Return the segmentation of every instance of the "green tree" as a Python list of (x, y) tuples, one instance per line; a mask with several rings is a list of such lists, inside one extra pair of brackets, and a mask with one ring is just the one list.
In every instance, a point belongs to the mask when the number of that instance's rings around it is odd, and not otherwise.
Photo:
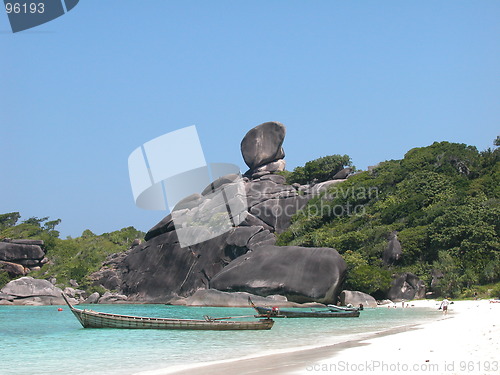
[(10, 212), (12, 213), (0, 214), (0, 231), (15, 226), (20, 217), (20, 216), (19, 212)]
[(5, 271), (0, 269), (0, 289), (4, 287), (10, 280), (9, 274)]
[(348, 274), (345, 285), (345, 289), (360, 291), (369, 294), (373, 294), (377, 292), (382, 292), (389, 289), (392, 278), (391, 279), (391, 274), (388, 270), (369, 264), (359, 253), (355, 253), (350, 250), (343, 255), (348, 267)]
[(291, 184), (294, 183), (304, 184), (309, 183), (316, 179), (319, 182), (325, 181), (331, 179), (334, 175), (345, 167), (350, 166), (352, 167), (352, 161), (348, 155), (340, 155), (336, 154), (323, 157), (307, 162), (304, 167), (296, 167), (287, 179), (287, 183)]

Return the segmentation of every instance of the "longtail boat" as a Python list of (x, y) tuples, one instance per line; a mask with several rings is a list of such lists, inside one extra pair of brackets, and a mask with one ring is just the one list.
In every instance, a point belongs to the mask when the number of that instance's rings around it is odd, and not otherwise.
[(243, 321), (225, 320), (233, 318), (212, 318), (205, 315), (205, 320), (145, 317), (122, 315), (98, 312), (91, 310), (83, 310), (74, 308), (63, 293), (64, 299), (72, 312), (84, 328), (110, 328), (133, 329), (159, 329), (182, 330), (268, 330), (272, 328), (274, 321), (268, 317), (254, 321)]
[(266, 307), (256, 306), (249, 298), (249, 302), (254, 309), (258, 312), (259, 316), (264, 316), (276, 318), (322, 318), (359, 317), (360, 313), (358, 310), (354, 311), (332, 311), (328, 308), (319, 309), (307, 308), (298, 308), (282, 309), (278, 307)]
[(354, 307), (350, 305), (346, 306), (339, 306), (331, 304), (328, 304), (327, 306), (330, 310), (331, 311), (359, 311), (364, 309), (363, 305), (360, 305), (360, 307)]

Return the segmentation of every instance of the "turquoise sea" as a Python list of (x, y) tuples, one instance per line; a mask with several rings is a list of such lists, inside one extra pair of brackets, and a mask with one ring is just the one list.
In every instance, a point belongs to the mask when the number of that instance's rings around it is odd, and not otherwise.
[[(60, 306), (0, 306), (0, 341), (1, 375), (103, 374), (108, 375), (129, 374), (181, 365), (243, 357), (268, 353), (276, 350), (346, 341), (358, 333), (379, 331), (394, 327), (436, 319), (441, 316), (438, 311), (421, 308), (387, 308), (365, 309), (359, 318), (287, 319), (275, 319), (275, 326), (270, 331), (198, 331), (83, 329), (68, 308), (64, 306), (62, 312), (57, 311)], [(248, 308), (228, 308), (151, 305), (80, 305), (79, 308), (89, 308), (99, 311), (130, 315), (202, 319), (205, 314), (214, 317), (245, 315), (252, 315), (255, 310)]]

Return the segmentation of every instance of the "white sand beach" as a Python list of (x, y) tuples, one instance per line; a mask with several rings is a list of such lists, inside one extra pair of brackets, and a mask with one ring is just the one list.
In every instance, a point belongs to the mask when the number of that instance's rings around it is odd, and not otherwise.
[[(487, 300), (480, 301), (459, 301), (452, 304), (447, 315), (440, 314), (436, 321), (420, 325), (400, 327), (386, 331), (355, 338), (349, 341), (327, 346), (284, 351), (258, 357), (201, 364), (141, 373), (142, 374), (182, 374), (186, 375), (199, 374), (301, 374), (372, 374), (393, 373), (398, 374), (410, 372), (436, 374), (500, 374), (500, 303), (491, 303)], [(437, 309), (440, 302), (431, 300), (409, 302), (411, 308), (431, 307)], [(399, 303), (396, 308), (401, 308)]]
[[(500, 374), (500, 304), (486, 301), (458, 301), (451, 305), (449, 313), (437, 321), (414, 327), (404, 332), (361, 341), (361, 346), (339, 352), (329, 358), (309, 364), (295, 373), (347, 373), (378, 374), (390, 372), (397, 373), (411, 372), (441, 374)], [(417, 306), (440, 307), (437, 301), (416, 301), (411, 303)]]

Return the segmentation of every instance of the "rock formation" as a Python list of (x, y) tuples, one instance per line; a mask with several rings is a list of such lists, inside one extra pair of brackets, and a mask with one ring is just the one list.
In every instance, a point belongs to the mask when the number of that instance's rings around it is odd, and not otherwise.
[(0, 271), (2, 269), (8, 273), (11, 278), (27, 275), (31, 270), (38, 269), (45, 263), (48, 261), (45, 255), (44, 244), (42, 240), (10, 239), (4, 239), (0, 241)]
[[(235, 291), (249, 291), (260, 295), (283, 294), (295, 301), (318, 301), (334, 302), (345, 274), (345, 263), (335, 250), (291, 247), (282, 248), (274, 246), (276, 238), (274, 233), (280, 233), (289, 227), (292, 216), (305, 206), (313, 196), (325, 190), (329, 186), (342, 180), (329, 181), (315, 185), (287, 185), (284, 177), (275, 173), (284, 169), (284, 152), (282, 146), (285, 134), (285, 126), (276, 122), (267, 122), (252, 129), (246, 134), (241, 143), (242, 156), (249, 168), (243, 179), (237, 175), (227, 175), (216, 180), (199, 193), (193, 194), (178, 202), (171, 213), (149, 230), (145, 237), (146, 242), (135, 246), (127, 252), (110, 256), (100, 271), (92, 275), (95, 284), (128, 296), (128, 301), (157, 302), (166, 302), (173, 298), (190, 296), (200, 289), (217, 288)], [(210, 228), (202, 228), (191, 225), (189, 220), (179, 223), (176, 217), (194, 218), (200, 212), (211, 221), (217, 219), (221, 205), (213, 200), (213, 195), (223, 190), (227, 193), (235, 184), (239, 184), (235, 198), (246, 197), (241, 212), (232, 213), (230, 219), (238, 225), (219, 235), (210, 238)], [(181, 247), (180, 236), (191, 237), (193, 245)], [(233, 197), (225, 195), (226, 207)], [(252, 280), (260, 280), (261, 285), (257, 286)], [(196, 238), (209, 239), (199, 242)], [(263, 269), (272, 270), (268, 274)]]
[(289, 301), (302, 302), (314, 301), (328, 303), (334, 303), (340, 287), (344, 280), (347, 268), (345, 262), (335, 249), (327, 248), (308, 248), (292, 246), (285, 246), (263, 245), (233, 261), (213, 278), (210, 283), (210, 287), (223, 291), (243, 291), (264, 296), (278, 294), (286, 296)]
[(210, 306), (233, 307), (249, 307), (248, 297), (250, 297), (255, 304), (261, 306), (294, 307), (325, 307), (325, 305), (317, 303), (298, 304), (298, 303), (288, 301), (285, 296), (273, 295), (267, 297), (263, 297), (244, 292), (234, 292), (230, 293), (226, 292), (222, 292), (214, 289), (209, 289), (205, 290), (198, 290), (192, 295), (186, 298), (176, 298), (167, 303), (173, 305), (198, 306)]
[(180, 247), (175, 229), (152, 238), (142, 245), (137, 246), (128, 252), (118, 256), (110, 257), (103, 268), (92, 276), (96, 283), (101, 285), (108, 289), (116, 289), (128, 296), (130, 301), (159, 302), (166, 302), (176, 296), (189, 296), (199, 289), (208, 289), (210, 279), (219, 272), (234, 259), (263, 243), (275, 243), (275, 236), (262, 227), (256, 226), (249, 227), (237, 227), (226, 233), (213, 239), (185, 248)]
[(425, 292), (426, 290), (424, 282), (415, 275), (411, 273), (401, 273), (403, 274), (396, 275), (395, 279), (392, 281), (391, 286), (387, 294), (387, 298), (395, 302), (403, 300), (409, 300), (423, 298), (425, 297)]
[[(62, 291), (47, 280), (35, 279), (31, 277), (23, 277), (9, 282), (0, 290), (0, 300), (9, 302), (3, 304), (26, 305), (63, 305), (65, 303), (61, 295)], [(76, 300), (72, 300), (73, 304), (77, 302)]]
[(355, 307), (359, 307), (360, 304), (363, 304), (363, 307), (377, 307), (377, 303), (374, 297), (373, 297), (368, 294), (361, 292), (357, 291), (353, 291), (343, 290), (340, 294), (339, 298), (342, 306), (347, 306), (349, 303)]
[[(241, 143), (241, 151), (245, 162), (251, 170), (246, 173), (250, 175), (254, 172), (261, 172), (263, 171), (274, 172), (285, 169), (282, 161), (285, 155), (282, 145), (285, 137), (286, 130), (284, 125), (278, 122), (266, 122), (252, 129), (246, 134)], [(267, 169), (256, 170), (258, 168), (271, 163), (275, 163), (275, 165)]]
[(383, 254), (382, 258), (385, 265), (389, 265), (394, 264), (400, 260), (403, 254), (401, 245), (397, 237), (397, 231), (393, 231), (390, 236), (388, 244)]

